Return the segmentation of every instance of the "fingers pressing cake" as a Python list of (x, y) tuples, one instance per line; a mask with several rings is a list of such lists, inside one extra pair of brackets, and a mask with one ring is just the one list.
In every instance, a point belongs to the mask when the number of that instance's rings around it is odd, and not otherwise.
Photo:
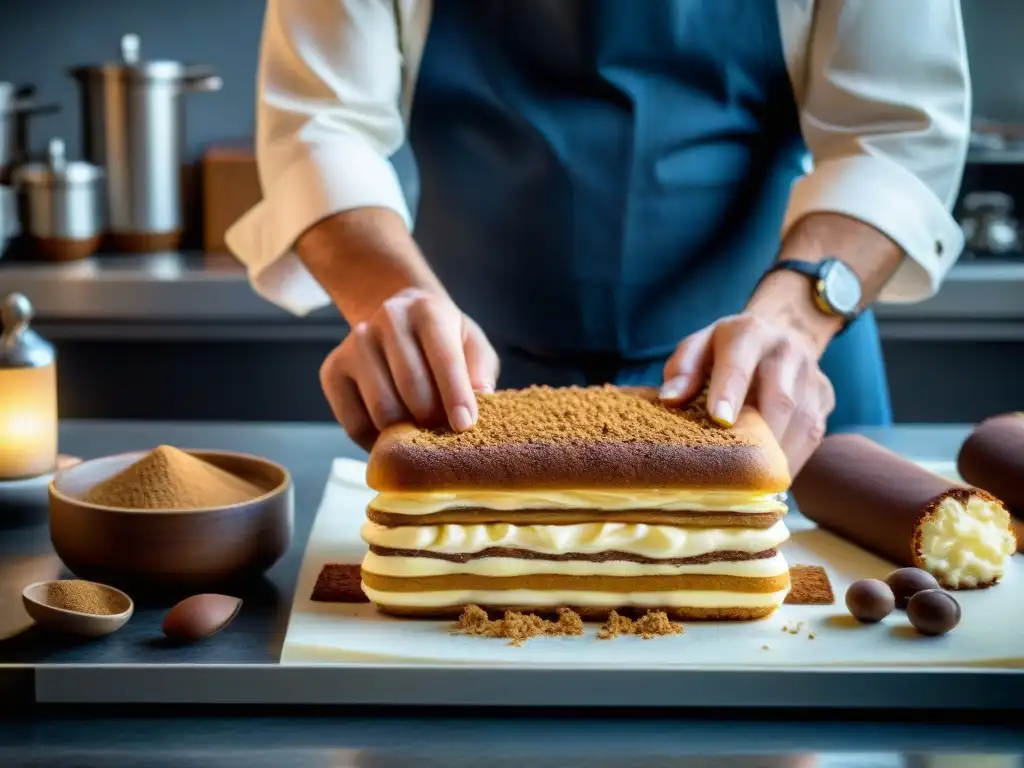
[(370, 504), (362, 534), (370, 549), (362, 566), (364, 593), (385, 612), (409, 616), (454, 616), (470, 603), (492, 610), (512, 609), (545, 612), (565, 605), (587, 618), (603, 618), (612, 610), (659, 609), (678, 619), (744, 620), (765, 617), (781, 605), (789, 589), (789, 570), (779, 548), (786, 540), (784, 492), (789, 483), (783, 455), (758, 414), (746, 409), (733, 429), (716, 427), (700, 411), (668, 409), (657, 401), (654, 391), (602, 388), (535, 388), (480, 396), (480, 422), (467, 433), (431, 432), (404, 425), (385, 432), (371, 455), (367, 481), (379, 494)]

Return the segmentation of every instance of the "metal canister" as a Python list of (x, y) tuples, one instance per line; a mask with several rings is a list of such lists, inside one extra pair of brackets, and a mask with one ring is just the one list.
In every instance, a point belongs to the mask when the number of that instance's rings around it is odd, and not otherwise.
[(34, 86), (24, 86), (17, 88), (10, 82), (0, 82), (0, 256), (4, 253), (7, 243), (19, 232), (15, 191), (10, 183), (15, 165), (26, 161), (28, 148), (28, 120), (33, 115), (60, 111), (56, 104), (39, 104), (34, 99)]
[(14, 172), (14, 183), (18, 191), (23, 234), (27, 235), (35, 252), (47, 259), (65, 261), (88, 257), (98, 250), (105, 228), (105, 214), (103, 180), (103, 169), (89, 163), (67, 161), (64, 140), (52, 139), (49, 144), (46, 162), (21, 165)]
[(170, 61), (142, 61), (138, 36), (130, 34), (121, 38), (121, 62), (75, 68), (71, 73), (80, 85), (84, 133), (83, 144), (86, 160), (105, 169), (111, 249), (125, 252), (149, 252), (174, 249), (179, 246), (183, 227), (182, 194), (181, 182), (184, 145), (184, 120), (182, 94), (188, 91), (217, 91), (222, 83), (209, 67)]

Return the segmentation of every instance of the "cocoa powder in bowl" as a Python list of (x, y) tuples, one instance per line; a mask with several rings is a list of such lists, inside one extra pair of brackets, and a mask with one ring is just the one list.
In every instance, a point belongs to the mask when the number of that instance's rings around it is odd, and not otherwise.
[(228, 506), (249, 501), (263, 494), (263, 489), (221, 468), (179, 449), (164, 445), (158, 447), (113, 476), (99, 483), (84, 494), (82, 501), (104, 507), (141, 510), (180, 509), (195, 509)]

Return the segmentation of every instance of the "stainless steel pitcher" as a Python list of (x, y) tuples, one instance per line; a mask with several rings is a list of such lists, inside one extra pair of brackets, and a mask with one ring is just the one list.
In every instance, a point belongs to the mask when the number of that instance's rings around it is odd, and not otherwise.
[(179, 246), (183, 227), (182, 196), (182, 172), (184, 137), (183, 93), (190, 91), (218, 91), (223, 83), (209, 67), (166, 61), (142, 61), (138, 36), (129, 33), (121, 38), (121, 62), (74, 68), (71, 73), (80, 86), (83, 123), (83, 149), (86, 160), (105, 169), (110, 243), (111, 249), (129, 252), (148, 252), (174, 249)]

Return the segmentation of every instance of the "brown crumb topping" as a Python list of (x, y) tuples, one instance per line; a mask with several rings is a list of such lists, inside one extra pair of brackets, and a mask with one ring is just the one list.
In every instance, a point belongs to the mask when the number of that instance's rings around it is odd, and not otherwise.
[(719, 427), (708, 418), (704, 396), (700, 396), (683, 409), (669, 408), (652, 398), (635, 391), (606, 386), (555, 388), (538, 386), (478, 395), (479, 418), (474, 428), (465, 432), (423, 430), (409, 437), (412, 444), (432, 448), (460, 448), (512, 443), (649, 443), (701, 445), (745, 445), (748, 441), (730, 430)]
[(621, 635), (630, 635), (639, 636), (645, 639), (651, 639), (656, 636), (666, 636), (683, 634), (683, 627), (678, 623), (671, 621), (664, 611), (650, 611), (635, 620), (621, 615), (612, 610), (607, 620), (598, 631), (598, 639), (613, 639)]
[(467, 605), (453, 628), (454, 633), (493, 638), (502, 638), (510, 640), (510, 645), (518, 647), (533, 637), (546, 636), (579, 636), (584, 634), (584, 624), (582, 618), (575, 612), (567, 608), (558, 608), (558, 621), (552, 621), (534, 614), (526, 614), (513, 611), (506, 611), (502, 619), (491, 620), (485, 610), (475, 605)]

